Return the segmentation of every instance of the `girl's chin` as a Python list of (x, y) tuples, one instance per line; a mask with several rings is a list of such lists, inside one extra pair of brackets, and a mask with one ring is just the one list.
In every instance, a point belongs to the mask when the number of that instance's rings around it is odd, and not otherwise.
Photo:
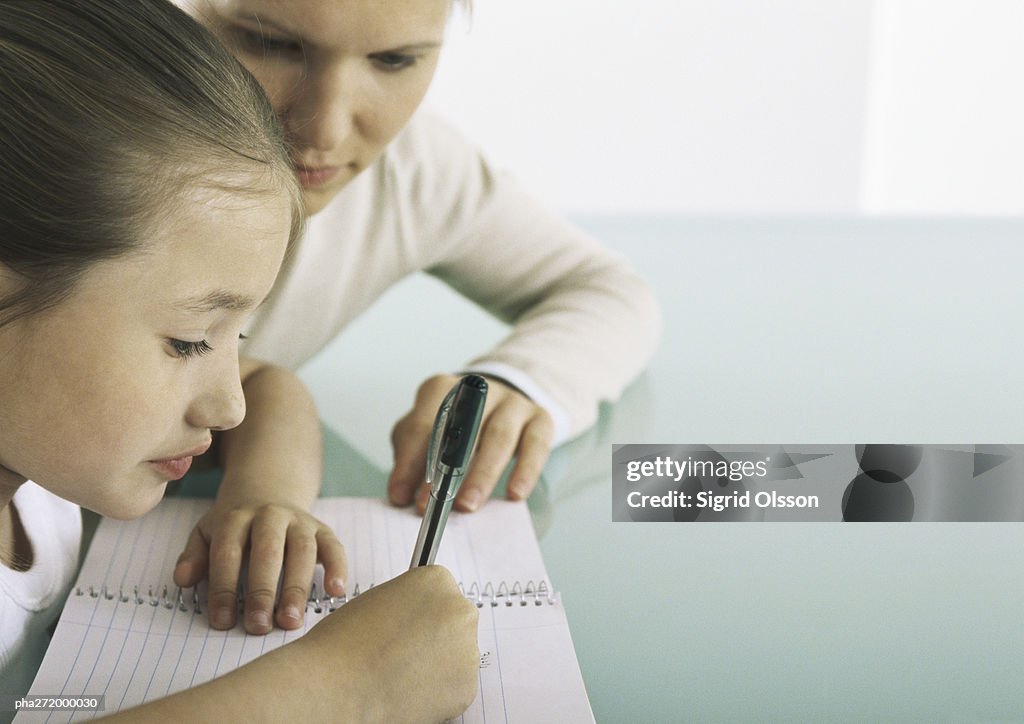
[(117, 496), (99, 501), (84, 501), (79, 504), (102, 516), (122, 520), (129, 520), (142, 517), (156, 507), (162, 499), (167, 485), (165, 480), (156, 485), (149, 485), (144, 488), (138, 487), (132, 490), (130, 495)]

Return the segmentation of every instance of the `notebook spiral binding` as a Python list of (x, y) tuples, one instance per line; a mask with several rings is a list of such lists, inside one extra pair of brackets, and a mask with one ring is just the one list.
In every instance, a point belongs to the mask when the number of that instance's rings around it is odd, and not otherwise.
[[(144, 605), (199, 614), (203, 612), (199, 593), (197, 588), (184, 589), (165, 585), (141, 587), (137, 585), (128, 590), (121, 588), (114, 590), (104, 585), (98, 589), (92, 585), (87, 588), (75, 587), (74, 595), (138, 605)], [(536, 584), (531, 580), (524, 584), (516, 580), (510, 587), (504, 580), (496, 586), (489, 581), (482, 586), (474, 581), (467, 590), (460, 581), (459, 588), (463, 595), (479, 608), (505, 606), (554, 605), (559, 602), (559, 595), (551, 590), (543, 580)], [(318, 614), (333, 611), (361, 594), (360, 587), (357, 583), (352, 592), (338, 597), (319, 594), (315, 582), (306, 603), (306, 610)], [(244, 604), (244, 596), (240, 593), (238, 600), (240, 612)], [(373, 587), (372, 583), (366, 590)]]
[(465, 597), (476, 604), (477, 608), (505, 606), (550, 605), (558, 604), (558, 595), (550, 590), (546, 582), (542, 580), (537, 585), (532, 581), (528, 581), (525, 586), (518, 581), (514, 582), (510, 588), (504, 580), (500, 582), (496, 589), (490, 581), (481, 588), (475, 581), (467, 591), (460, 582), (459, 587)]

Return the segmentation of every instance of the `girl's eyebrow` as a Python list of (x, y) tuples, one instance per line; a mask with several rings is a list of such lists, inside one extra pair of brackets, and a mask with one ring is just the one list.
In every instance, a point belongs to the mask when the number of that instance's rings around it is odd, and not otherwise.
[(186, 312), (197, 313), (206, 313), (221, 309), (225, 309), (233, 311), (242, 311), (252, 309), (258, 306), (261, 302), (253, 297), (224, 290), (216, 290), (204, 295), (185, 299), (178, 302), (174, 305)]

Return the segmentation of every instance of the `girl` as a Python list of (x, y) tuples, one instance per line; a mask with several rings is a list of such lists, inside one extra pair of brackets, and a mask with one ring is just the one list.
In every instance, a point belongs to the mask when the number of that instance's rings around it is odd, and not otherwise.
[[(291, 374), (269, 367), (238, 363), (237, 340), (243, 324), (269, 292), (289, 243), (301, 233), (301, 199), (270, 107), (255, 81), (203, 29), (169, 3), (131, 0), (10, 0), (0, 5), (0, 700), (6, 705), (26, 691), (46, 645), (44, 631), (59, 608), (74, 576), (81, 530), (78, 504), (113, 517), (139, 517), (159, 502), (168, 480), (179, 478), (210, 445), (212, 433), (239, 425), (249, 401), (282, 428), (319, 431), (307, 397)], [(303, 638), (219, 679), (132, 712), (138, 719), (239, 718), (258, 712), (264, 718), (440, 719), (460, 713), (473, 699), (477, 664), (475, 611), (442, 568), (414, 570), (346, 605)], [(343, 554), (334, 536), (316, 521), (295, 513), (314, 533), (329, 579), (344, 576)], [(308, 660), (322, 661), (339, 674), (321, 682), (308, 677)], [(447, 679), (424, 691), (423, 666)], [(430, 607), (430, 622), (411, 612), (410, 600)], [(254, 530), (253, 546), (267, 544)]]
[[(507, 487), (509, 498), (524, 499), (535, 485), (552, 446), (580, 432), (595, 420), (598, 401), (614, 399), (647, 362), (657, 338), (658, 312), (650, 290), (621, 259), (548, 211), (488, 165), (475, 148), (447, 125), (418, 108), (433, 76), (453, 1), (444, 0), (174, 0), (217, 34), (265, 88), (293, 144), (292, 160), (310, 222), (265, 306), (255, 315), (245, 353), (294, 368), (312, 357), (391, 285), (415, 271), (428, 271), (513, 325), (512, 332), (498, 347), (469, 362), (467, 368), (490, 376), (492, 383), (474, 462), (455, 503), (462, 510), (475, 510), (490, 494), (507, 463), (515, 456)], [(393, 428), (394, 467), (387, 487), (394, 504), (424, 503), (423, 474), (428, 433), (440, 401), (455, 379), (441, 373), (422, 383), (411, 410)], [(211, 583), (226, 588), (224, 614), (228, 617), (240, 556), (257, 517), (235, 526), (217, 511), (200, 524), (181, 560), (177, 583), (190, 586), (209, 566)], [(244, 458), (245, 469), (226, 463), (220, 496), (232, 501), (238, 488), (252, 489), (254, 476), (272, 497), (287, 489), (298, 501), (319, 487), (319, 476), (277, 475), (261, 461), (258, 448)], [(267, 580), (277, 575), (278, 562), (254, 562)], [(240, 427), (231, 437), (244, 439), (248, 432)], [(211, 555), (228, 563), (208, 565)], [(247, 619), (259, 608), (247, 606)]]

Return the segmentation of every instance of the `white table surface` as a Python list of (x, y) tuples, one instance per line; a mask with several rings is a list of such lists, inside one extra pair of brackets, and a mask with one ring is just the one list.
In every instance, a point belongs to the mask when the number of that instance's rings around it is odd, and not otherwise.
[[(664, 341), (649, 368), (616, 405), (603, 408), (599, 426), (555, 452), (531, 505), (551, 579), (562, 595), (597, 721), (1024, 721), (1024, 526), (1012, 523), (611, 523), (611, 445), (615, 443), (1015, 443), (1024, 441), (1021, 323), (1024, 312), (1024, 221), (877, 219), (585, 219), (583, 225), (625, 254), (656, 288), (665, 315)], [(502, 334), (502, 326), (430, 279), (416, 278), (400, 285), (303, 371), (329, 428), (327, 491), (378, 493), (390, 464), (389, 429), (410, 403), (416, 384), (432, 372), (453, 369)]]

